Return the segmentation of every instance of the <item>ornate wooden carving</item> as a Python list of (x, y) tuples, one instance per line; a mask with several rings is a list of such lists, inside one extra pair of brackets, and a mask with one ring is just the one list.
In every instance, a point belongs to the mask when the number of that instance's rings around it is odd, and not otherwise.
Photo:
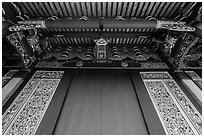
[(22, 33), (13, 33), (8, 36), (7, 37), (8, 41), (13, 45), (21, 56), (21, 58), (23, 62), (23, 64), (26, 68), (30, 66), (31, 64), (35, 59), (34, 55), (33, 57), (31, 57), (29, 56), (26, 51), (21, 41), (21, 38), (24, 37)]
[(173, 62), (178, 68), (179, 70), (182, 66), (183, 68), (183, 62), (186, 55), (191, 47), (195, 45), (196, 41), (197, 43), (199, 39), (198, 37), (194, 37), (193, 35), (186, 33), (183, 38), (183, 40), (181, 44), (179, 50), (178, 48), (177, 53), (173, 60)]
[(195, 31), (195, 28), (193, 27), (187, 26), (185, 22), (183, 22), (177, 21), (179, 22), (167, 21), (157, 20), (157, 23), (156, 28), (162, 29), (166, 29), (174, 31), (182, 31), (191, 32)]
[(46, 25), (44, 20), (30, 20), (28, 21), (18, 21), (18, 24), (16, 24), (10, 27), (9, 28), (10, 31), (18, 31), (31, 29), (42, 28), (46, 28)]
[(152, 101), (163, 126), (166, 132), (166, 134), (171, 135), (185, 135), (202, 134), (202, 117), (200, 114), (185, 94), (176, 83), (169, 74), (168, 72), (142, 72), (140, 73), (146, 87), (148, 93)]
[(46, 111), (60, 81), (63, 75), (63, 71), (37, 71), (26, 85), (3, 115), (2, 118), (2, 128), (3, 134), (10, 135), (28, 135), (35, 134), (36, 131)]
[(169, 58), (172, 52), (173, 47), (174, 49), (175, 44), (178, 39), (178, 37), (174, 36), (167, 35), (165, 38), (164, 43), (164, 47), (163, 51), (166, 57), (167, 55)]
[(105, 60), (107, 57), (107, 45), (109, 41), (102, 38), (101, 38), (97, 40), (94, 40), (96, 44), (96, 58), (100, 60)]

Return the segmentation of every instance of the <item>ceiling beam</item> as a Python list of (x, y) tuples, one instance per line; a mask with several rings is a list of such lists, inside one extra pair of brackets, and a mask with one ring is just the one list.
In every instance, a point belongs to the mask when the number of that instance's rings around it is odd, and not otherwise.
[(141, 33), (137, 32), (136, 33), (130, 32), (100, 32), (102, 33), (96, 32), (38, 32), (43, 35), (41, 36), (44, 37), (50, 37), (48, 38), (53, 37), (60, 37), (77, 38), (98, 38), (102, 37), (107, 38), (133, 38), (142, 37), (147, 38), (148, 36), (148, 38), (159, 35), (159, 33), (157, 32), (139, 32)]
[(165, 29), (175, 31), (180, 31), (191, 32), (195, 31), (195, 28), (187, 25), (185, 22), (175, 21), (156, 20), (155, 18), (152, 18), (148, 20), (122, 20), (70, 20), (66, 19), (48, 20), (34, 20), (18, 21), (18, 23), (10, 27), (9, 28), (10, 31), (17, 31), (31, 29), (42, 28), (71, 28), (90, 29), (99, 29), (99, 30), (111, 28), (116, 29), (127, 29), (144, 28), (148, 28)]

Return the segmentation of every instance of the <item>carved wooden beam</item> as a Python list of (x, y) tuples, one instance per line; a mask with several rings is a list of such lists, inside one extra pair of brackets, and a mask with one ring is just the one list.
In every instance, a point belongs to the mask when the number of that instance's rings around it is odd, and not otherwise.
[(9, 28), (10, 31), (17, 31), (30, 29), (43, 28), (89, 28), (96, 29), (105, 28), (103, 29), (110, 28), (130, 28), (128, 29), (135, 28), (148, 28), (165, 29), (175, 31), (180, 31), (191, 32), (195, 31), (195, 28), (187, 25), (185, 22), (175, 21), (163, 21), (154, 19), (146, 20), (99, 20), (74, 20), (61, 19), (57, 20), (32, 20), (22, 21), (18, 21), (18, 23), (10, 27)]
[(97, 32), (80, 32), (82, 31), (78, 32), (56, 32), (58, 31), (54, 32), (50, 31), (45, 32), (41, 31), (43, 32), (38, 32), (43, 35), (42, 36), (43, 38), (47, 37), (52, 38), (57, 37), (74, 38), (100, 38), (101, 36), (105, 38), (138, 38), (136, 37), (151, 38), (153, 36), (157, 36), (157, 34), (159, 38), (160, 34), (157, 32), (136, 32), (138, 33), (132, 32), (110, 32), (102, 31), (101, 33)]
[(166, 29), (174, 31), (182, 31), (191, 32), (195, 31), (195, 28), (190, 26), (189, 26), (184, 22), (176, 21), (178, 22), (171, 21), (167, 21), (157, 20), (157, 23), (156, 28), (162, 29)]

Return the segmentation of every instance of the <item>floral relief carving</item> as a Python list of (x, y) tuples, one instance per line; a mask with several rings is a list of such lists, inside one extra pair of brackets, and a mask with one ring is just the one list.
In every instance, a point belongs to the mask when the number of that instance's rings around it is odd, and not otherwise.
[(35, 75), (34, 74), (34, 78), (47, 79), (60, 79), (62, 77), (63, 73), (63, 71), (37, 71)]
[(201, 115), (194, 106), (185, 94), (169, 74), (168, 72), (140, 72), (141, 76), (146, 87), (148, 94), (149, 94), (163, 126), (167, 134), (173, 135), (175, 134), (179, 135), (196, 134), (202, 134), (202, 117)]
[(201, 135), (202, 131), (202, 118), (200, 114), (187, 97), (179, 87), (174, 80), (165, 80), (165, 84), (167, 85), (171, 92), (173, 94), (177, 101), (182, 107), (184, 111), (197, 130)]
[(28, 98), (32, 93), (34, 89), (37, 85), (39, 81), (39, 79), (31, 79), (26, 85), (24, 88), (19, 94), (10, 106), (3, 115), (2, 118), (2, 130), (3, 134), (4, 132), (13, 119), (19, 111), (20, 109)]
[(36, 89), (32, 95), (26, 103), (21, 109), (21, 110), (15, 118), (10, 125), (8, 129), (5, 133), (7, 135), (30, 135), (35, 133), (38, 127), (49, 104), (58, 85), (60, 80), (56, 79), (42, 79)]
[(162, 81), (147, 81), (143, 82), (145, 83), (147, 90), (153, 103), (160, 118), (164, 128), (167, 134), (172, 135), (191, 135), (195, 134), (191, 127), (188, 123), (185, 117), (180, 110), (169, 93), (168, 92), (164, 85)]
[(164, 63), (160, 62), (156, 63), (152, 62), (144, 62), (146, 63), (141, 63), (141, 68), (150, 69), (168, 69), (168, 66)]
[(10, 106), (3, 115), (2, 118), (2, 134), (18, 135), (22, 135), (35, 134), (36, 131), (51, 100), (62, 77), (64, 72), (62, 71), (37, 71), (29, 81)]
[(166, 72), (141, 72), (140, 74), (143, 79), (171, 79), (172, 77)]

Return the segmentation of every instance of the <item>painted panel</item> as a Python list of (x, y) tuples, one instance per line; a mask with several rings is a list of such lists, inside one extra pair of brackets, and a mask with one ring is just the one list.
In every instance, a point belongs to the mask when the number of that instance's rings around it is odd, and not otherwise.
[(171, 135), (187, 135), (202, 134), (202, 117), (200, 114), (185, 94), (169, 74), (168, 72), (142, 72), (140, 73), (148, 93), (162, 124), (166, 134)]
[(37, 71), (26, 85), (13, 102), (3, 115), (2, 120), (2, 128), (3, 134), (18, 135), (26, 135), (35, 134), (36, 131), (42, 119), (57, 88), (61, 78), (63, 75), (63, 71)]

